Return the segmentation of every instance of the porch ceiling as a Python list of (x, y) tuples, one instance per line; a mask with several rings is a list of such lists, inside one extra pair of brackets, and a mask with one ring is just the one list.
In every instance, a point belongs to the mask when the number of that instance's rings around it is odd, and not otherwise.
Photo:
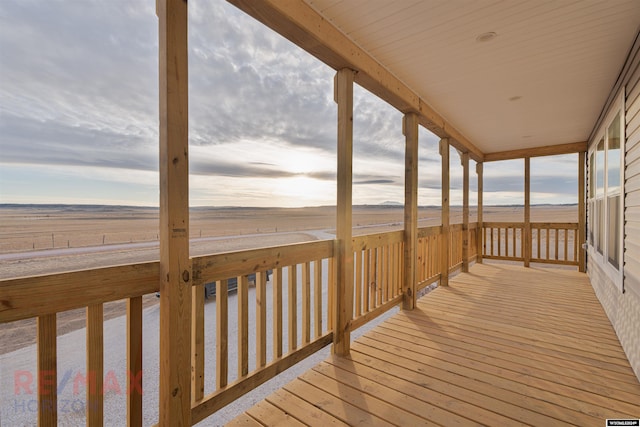
[[(640, 4), (637, 0), (569, 1), (458, 0), (452, 1), (430, 0), (303, 0), (414, 91), (484, 153), (539, 147), (587, 140), (619, 73), (640, 25)], [(481, 43), (476, 39), (487, 32), (496, 32), (496, 38)]]

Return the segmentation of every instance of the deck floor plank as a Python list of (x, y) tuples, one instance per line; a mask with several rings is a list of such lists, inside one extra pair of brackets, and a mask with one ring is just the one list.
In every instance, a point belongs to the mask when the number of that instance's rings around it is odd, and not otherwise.
[[(628, 375), (602, 369), (596, 369), (591, 366), (575, 360), (571, 357), (557, 352), (552, 357), (543, 352), (538, 352), (536, 346), (530, 346), (526, 343), (503, 339), (496, 337), (492, 338), (485, 334), (472, 331), (463, 332), (462, 328), (451, 328), (446, 325), (436, 325), (414, 319), (412, 323), (402, 316), (396, 316), (387, 322), (387, 326), (396, 325), (409, 330), (420, 332), (429, 336), (449, 338), (463, 345), (467, 343), (498, 350), (506, 355), (510, 355), (525, 365), (546, 371), (583, 380), (590, 378), (595, 379), (594, 383), (603, 386), (602, 377), (606, 376), (612, 380), (606, 383), (606, 387), (631, 393), (635, 396), (640, 396), (640, 383)], [(428, 329), (428, 333), (424, 332)]]
[(353, 342), (350, 357), (330, 357), (233, 421), (232, 425), (274, 424), (339, 425), (461, 425), (604, 425), (605, 418), (637, 418), (640, 413), (640, 384), (632, 371), (614, 332), (585, 275), (574, 271), (559, 269), (527, 268), (505, 264), (476, 264), (470, 271), (451, 278), (449, 287), (438, 288), (419, 300), (415, 310), (399, 313)]

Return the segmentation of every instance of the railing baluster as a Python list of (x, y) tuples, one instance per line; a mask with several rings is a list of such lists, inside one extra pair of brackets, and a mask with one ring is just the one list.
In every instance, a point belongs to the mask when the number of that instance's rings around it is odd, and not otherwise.
[(318, 338), (322, 335), (322, 260), (315, 260), (314, 263), (314, 303), (315, 307), (314, 311), (315, 319), (314, 323), (315, 327), (315, 337)]
[(143, 422), (142, 413), (142, 398), (143, 394), (142, 383), (143, 380), (142, 375), (143, 371), (142, 360), (143, 345), (142, 326), (142, 296), (127, 299), (127, 376), (129, 377), (127, 383), (127, 425), (131, 427), (141, 427)]
[(38, 426), (42, 427), (47, 426), (57, 426), (57, 354), (56, 343), (57, 339), (56, 330), (56, 313), (37, 317), (37, 342), (38, 390)]
[(192, 319), (191, 331), (192, 337), (192, 371), (191, 375), (192, 397), (192, 401), (196, 402), (200, 400), (204, 397), (204, 371), (205, 367), (204, 348), (204, 325), (205, 321), (204, 310), (204, 295), (205, 291), (203, 286), (192, 286)]
[(310, 262), (302, 263), (302, 274), (303, 278), (302, 289), (302, 343), (307, 345), (310, 341), (311, 333), (311, 321), (310, 323), (311, 315), (310, 311), (311, 309), (311, 281)]
[(566, 261), (568, 258), (568, 229), (564, 229), (563, 231), (564, 237), (564, 255), (563, 259)]
[(87, 307), (86, 312), (86, 349), (87, 353), (86, 364), (87, 387), (86, 392), (86, 417), (88, 426), (102, 426), (104, 421), (103, 406), (104, 352), (103, 311), (103, 304), (95, 304)]
[(541, 253), (541, 230), (540, 228), (536, 228), (537, 246), (537, 258), (540, 259), (542, 258)]
[(288, 333), (289, 351), (292, 352), (297, 348), (297, 265), (288, 266)]
[(555, 259), (558, 260), (559, 252), (559, 229), (555, 229)]
[(331, 257), (328, 261), (328, 275), (329, 273), (328, 282), (328, 293), (327, 316), (328, 330), (333, 330), (333, 318), (335, 286), (335, 257)]
[[(225, 387), (228, 382), (228, 280), (224, 279), (216, 282), (216, 387), (219, 389)], [(256, 276), (256, 281), (258, 280)]]
[(256, 352), (256, 367), (263, 367), (266, 365), (267, 335), (267, 306), (268, 304), (266, 294), (266, 272), (258, 272), (256, 275)]
[(375, 307), (379, 306), (382, 302), (383, 286), (384, 281), (383, 278), (382, 261), (383, 263), (382, 252), (382, 247), (376, 249), (376, 265), (375, 263), (376, 271), (376, 303)]
[(550, 249), (549, 232), (549, 228), (546, 228), (546, 249), (545, 258), (546, 260), (550, 260), (551, 259), (550, 254)]
[(282, 356), (283, 346), (283, 310), (282, 287), (282, 269), (278, 267), (273, 270), (272, 283), (273, 313), (273, 352), (274, 358), (278, 358)]
[(248, 356), (248, 329), (249, 325), (248, 316), (248, 276), (237, 276), (238, 290), (238, 357), (238, 378), (242, 378), (248, 374), (249, 357)]
[(370, 307), (370, 285), (371, 281), (370, 268), (370, 259), (371, 253), (370, 249), (366, 249), (364, 253), (364, 276), (363, 281), (364, 279), (363, 289), (364, 299), (363, 303), (364, 307), (364, 312), (369, 312), (371, 308)]
[(492, 227), (490, 228), (491, 246), (491, 256), (494, 256), (494, 228)]
[(355, 317), (359, 317), (362, 313), (362, 306), (361, 308), (362, 300), (362, 252), (358, 250), (354, 255), (355, 263), (355, 301), (355, 307), (354, 314), (355, 312)]

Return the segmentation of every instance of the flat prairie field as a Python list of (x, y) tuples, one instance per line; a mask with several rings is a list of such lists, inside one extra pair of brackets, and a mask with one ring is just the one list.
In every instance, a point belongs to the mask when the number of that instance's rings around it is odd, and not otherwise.
[[(111, 206), (41, 205), (0, 205), (0, 280), (14, 278), (157, 260), (159, 256), (158, 237), (158, 208)], [(191, 208), (190, 217), (191, 255), (200, 255), (303, 242), (334, 237), (336, 220), (335, 206), (298, 208)], [(353, 234), (358, 235), (397, 230), (403, 227), (403, 206), (353, 206)], [(35, 342), (35, 318), (0, 325), (0, 355)], [(577, 222), (577, 205), (546, 206), (531, 207), (532, 222)], [(523, 208), (516, 206), (486, 206), (483, 210), (484, 222), (518, 222), (524, 219)], [(58, 314), (58, 335), (84, 327), (85, 310), (80, 309)], [(418, 212), (419, 228), (441, 224), (441, 211), (439, 207), (421, 207)], [(116, 301), (104, 305), (105, 320), (123, 315), (125, 311), (125, 301)], [(462, 207), (451, 207), (451, 224), (462, 222)], [(157, 303), (157, 299), (152, 295), (144, 297), (146, 307)], [(470, 222), (477, 221), (476, 210), (474, 206), (470, 210)]]

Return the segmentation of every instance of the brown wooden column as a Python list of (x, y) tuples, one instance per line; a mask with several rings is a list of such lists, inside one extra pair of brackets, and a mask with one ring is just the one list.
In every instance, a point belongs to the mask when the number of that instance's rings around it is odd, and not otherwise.
[(403, 133), (405, 136), (406, 145), (405, 150), (405, 190), (404, 213), (404, 286), (403, 309), (407, 310), (411, 310), (415, 307), (416, 295), (416, 258), (417, 236), (418, 158), (418, 116), (414, 113), (407, 113), (403, 119)]
[(477, 181), (477, 190), (478, 194), (477, 199), (477, 236), (476, 240), (477, 246), (477, 254), (476, 263), (482, 263), (483, 259), (484, 244), (483, 243), (484, 238), (483, 219), (483, 163), (479, 161), (476, 165)]
[(578, 251), (578, 264), (580, 272), (586, 272), (586, 255), (585, 251), (582, 247), (582, 244), (586, 242), (586, 229), (585, 184), (586, 154), (584, 151), (579, 152), (578, 169), (578, 234), (575, 238), (579, 239), (576, 246)]
[(336, 283), (334, 311), (333, 315), (334, 320), (333, 353), (344, 356), (348, 355), (350, 350), (350, 324), (353, 312), (353, 261), (352, 238), (352, 168), (353, 146), (353, 84), (355, 71), (348, 69), (342, 69), (337, 72), (334, 83), (335, 91), (335, 100), (338, 105), (337, 168), (337, 229), (335, 254), (336, 266)]
[(187, 42), (187, 2), (183, 0), (157, 0), (157, 12), (159, 19), (159, 58), (160, 166), (160, 367), (159, 390), (159, 426), (191, 426), (191, 265), (189, 257), (188, 144), (188, 65)]
[(522, 235), (524, 251), (524, 266), (529, 268), (531, 256), (531, 241), (530, 208), (530, 158), (525, 156), (524, 161), (524, 226), (524, 237)]
[(450, 183), (449, 168), (450, 164), (449, 159), (449, 140), (445, 138), (440, 140), (440, 144), (439, 148), (442, 159), (442, 207), (441, 205), (442, 214), (441, 255), (440, 253), (441, 265), (441, 276), (440, 285), (444, 286), (448, 286), (449, 267), (449, 241), (450, 237), (449, 232), (450, 216), (449, 207)]
[(469, 152), (461, 153), (461, 157), (463, 169), (463, 220), (462, 227), (463, 233), (462, 262), (462, 272), (469, 272), (469, 196)]

